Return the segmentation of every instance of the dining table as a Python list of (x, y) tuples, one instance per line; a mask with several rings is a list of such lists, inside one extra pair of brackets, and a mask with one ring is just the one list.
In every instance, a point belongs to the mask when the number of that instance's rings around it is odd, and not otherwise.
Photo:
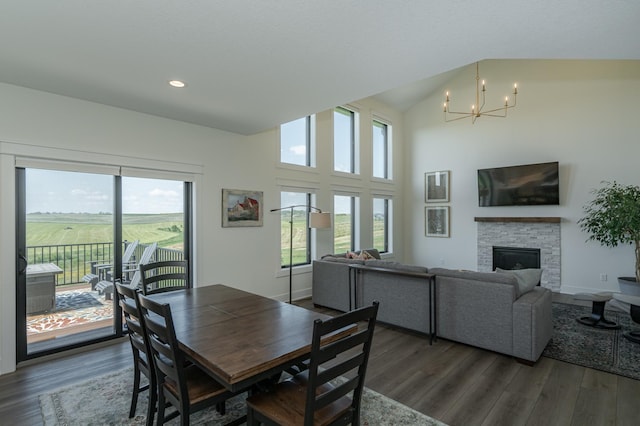
[[(314, 320), (330, 319), (328, 315), (221, 284), (210, 285), (156, 294), (149, 297), (157, 302), (170, 304), (175, 329), (180, 348), (190, 360), (198, 365), (230, 391), (237, 392), (270, 378), (307, 359), (310, 354)], [(343, 329), (328, 337), (329, 341), (338, 339), (353, 332), (354, 326)]]

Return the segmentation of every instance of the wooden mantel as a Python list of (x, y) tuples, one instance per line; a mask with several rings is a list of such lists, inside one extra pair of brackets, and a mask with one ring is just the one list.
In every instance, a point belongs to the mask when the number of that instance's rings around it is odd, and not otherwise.
[(475, 222), (507, 222), (530, 223), (561, 223), (561, 217), (474, 217)]

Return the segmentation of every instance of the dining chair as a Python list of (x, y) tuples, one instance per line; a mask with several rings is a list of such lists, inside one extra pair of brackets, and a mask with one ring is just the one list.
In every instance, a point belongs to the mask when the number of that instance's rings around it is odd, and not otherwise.
[[(314, 323), (309, 369), (277, 384), (272, 391), (254, 394), (247, 399), (247, 425), (255, 425), (262, 424), (295, 426), (359, 424), (361, 399), (364, 386), (364, 380), (373, 337), (379, 303), (375, 302), (370, 306), (361, 308), (324, 321), (317, 319)], [(327, 342), (327, 337), (339, 330), (355, 325), (359, 326), (357, 331), (336, 341)]]
[[(181, 425), (188, 425), (190, 414), (208, 407), (215, 406), (223, 415), (225, 401), (231, 397), (237, 394), (227, 390), (204, 371), (194, 364), (185, 363), (185, 355), (179, 348), (174, 326), (170, 305), (159, 303), (137, 292), (138, 301), (151, 350), (157, 378), (158, 394), (158, 410), (157, 425), (161, 424), (180, 415)], [(168, 415), (164, 415), (168, 403), (176, 409)]]
[(140, 264), (140, 269), (142, 285), (141, 287), (143, 294), (148, 295), (163, 292), (171, 291), (188, 288), (188, 262), (185, 260), (172, 260), (164, 261), (152, 262), (144, 265)]
[[(133, 391), (129, 415), (130, 418), (134, 417), (138, 400), (139, 394), (145, 390), (149, 390), (148, 399), (149, 400), (146, 425), (152, 425), (156, 408), (157, 394), (156, 375), (152, 359), (150, 346), (146, 335), (144, 321), (141, 320), (141, 315), (136, 295), (137, 290), (120, 283), (116, 283), (116, 290), (119, 304), (123, 312), (129, 338), (133, 354), (134, 364), (134, 376)], [(141, 373), (147, 378), (148, 384), (140, 387)]]

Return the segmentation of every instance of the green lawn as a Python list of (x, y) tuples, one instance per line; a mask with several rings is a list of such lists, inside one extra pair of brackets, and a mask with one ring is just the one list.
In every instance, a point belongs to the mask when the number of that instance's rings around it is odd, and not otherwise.
[[(106, 214), (63, 214), (33, 213), (27, 215), (27, 246), (79, 244), (102, 242), (109, 242), (113, 240), (113, 216)], [(143, 244), (158, 242), (158, 247), (179, 249), (183, 249), (183, 223), (182, 214), (124, 214), (123, 219), (123, 239), (129, 241), (140, 240)]]

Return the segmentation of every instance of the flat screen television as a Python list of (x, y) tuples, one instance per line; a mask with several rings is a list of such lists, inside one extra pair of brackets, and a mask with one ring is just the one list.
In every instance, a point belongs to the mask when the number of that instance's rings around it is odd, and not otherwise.
[(478, 188), (479, 206), (513, 206), (536, 205), (559, 205), (559, 171), (558, 162), (543, 163), (494, 168), (478, 170)]

